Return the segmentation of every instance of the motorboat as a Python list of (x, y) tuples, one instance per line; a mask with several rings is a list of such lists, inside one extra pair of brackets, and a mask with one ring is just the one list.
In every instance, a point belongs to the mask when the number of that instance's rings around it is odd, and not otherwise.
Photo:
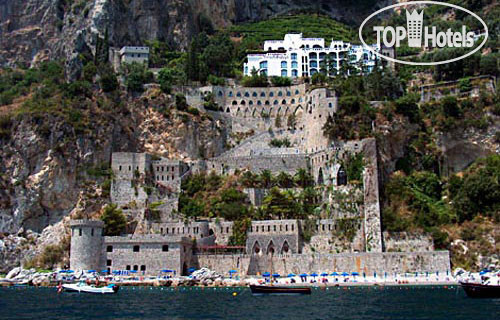
[(472, 278), (467, 279), (460, 281), (460, 285), (464, 290), (467, 295), (472, 298), (500, 298), (500, 272), (490, 275), (486, 273), (482, 274), (479, 281)]
[(119, 288), (120, 287), (115, 284), (110, 284), (104, 287), (97, 287), (93, 285), (89, 285), (84, 282), (78, 282), (80, 283), (72, 284), (66, 284), (62, 285), (62, 287), (63, 291), (70, 292), (86, 293), (99, 294), (113, 294), (117, 292), (118, 292)]

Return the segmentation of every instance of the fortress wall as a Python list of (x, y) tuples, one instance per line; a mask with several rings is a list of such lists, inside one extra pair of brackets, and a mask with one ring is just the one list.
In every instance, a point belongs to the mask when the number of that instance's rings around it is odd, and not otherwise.
[(385, 251), (392, 252), (417, 252), (423, 250), (434, 251), (434, 244), (431, 236), (423, 234), (413, 234), (405, 232), (383, 232), (384, 245)]
[[(375, 271), (380, 277), (386, 272), (390, 274), (408, 272), (443, 272), (450, 271), (449, 251), (431, 252), (363, 253), (323, 254), (301, 254), (275, 255), (272, 260), (274, 272), (284, 275), (291, 273), (299, 274), (304, 272), (308, 273), (315, 272), (358, 272), (372, 275)], [(229, 270), (234, 269), (239, 271), (239, 275), (247, 275), (249, 269), (252, 274), (270, 271), (270, 258), (266, 256), (236, 254), (238, 255), (194, 255), (200, 267), (207, 267), (220, 273), (225, 273)]]
[(227, 245), (232, 234), (233, 230), (233, 222), (231, 221), (220, 221), (218, 222), (210, 222), (209, 227), (209, 228), (214, 234), (216, 239), (216, 243), (219, 245)]
[(287, 155), (269, 156), (271, 155), (261, 156), (235, 157), (229, 157), (213, 159), (207, 161), (209, 171), (210, 170), (214, 170), (219, 173), (225, 174), (234, 172), (237, 169), (241, 170), (246, 169), (256, 173), (259, 173), (264, 170), (269, 170), (274, 174), (281, 172), (286, 172), (290, 174), (295, 174), (298, 169), (303, 168), (308, 168), (308, 156), (305, 154), (295, 154), (291, 155)]

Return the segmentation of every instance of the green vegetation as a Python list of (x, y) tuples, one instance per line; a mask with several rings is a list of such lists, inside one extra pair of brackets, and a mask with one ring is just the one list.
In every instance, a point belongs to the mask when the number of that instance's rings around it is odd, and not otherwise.
[(127, 223), (126, 217), (124, 215), (121, 209), (118, 209), (116, 204), (110, 204), (105, 207), (103, 212), (100, 218), (105, 224), (104, 231), (105, 236), (118, 236), (122, 234), (125, 230)]
[(291, 143), (288, 138), (279, 139), (275, 138), (274, 138), (270, 141), (269, 146), (276, 148), (287, 148), (291, 146)]
[(142, 92), (144, 89), (144, 84), (153, 82), (153, 76), (152, 72), (148, 69), (147, 65), (136, 63), (135, 62), (131, 64), (126, 64), (122, 65), (121, 73), (126, 77), (125, 83), (128, 90), (132, 92)]

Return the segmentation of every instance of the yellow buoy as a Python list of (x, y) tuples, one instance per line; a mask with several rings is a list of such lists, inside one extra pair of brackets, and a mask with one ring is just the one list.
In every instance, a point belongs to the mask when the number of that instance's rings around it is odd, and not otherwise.
[(234, 293), (231, 295), (236, 296), (239, 294), (237, 292), (232, 292)]

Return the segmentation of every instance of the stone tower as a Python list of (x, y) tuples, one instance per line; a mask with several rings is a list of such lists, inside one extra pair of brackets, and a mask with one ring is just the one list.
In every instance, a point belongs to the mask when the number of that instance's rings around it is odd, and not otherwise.
[(99, 270), (103, 265), (101, 260), (103, 244), (103, 234), (104, 222), (96, 220), (73, 220), (70, 222), (71, 232), (70, 265), (71, 270)]

